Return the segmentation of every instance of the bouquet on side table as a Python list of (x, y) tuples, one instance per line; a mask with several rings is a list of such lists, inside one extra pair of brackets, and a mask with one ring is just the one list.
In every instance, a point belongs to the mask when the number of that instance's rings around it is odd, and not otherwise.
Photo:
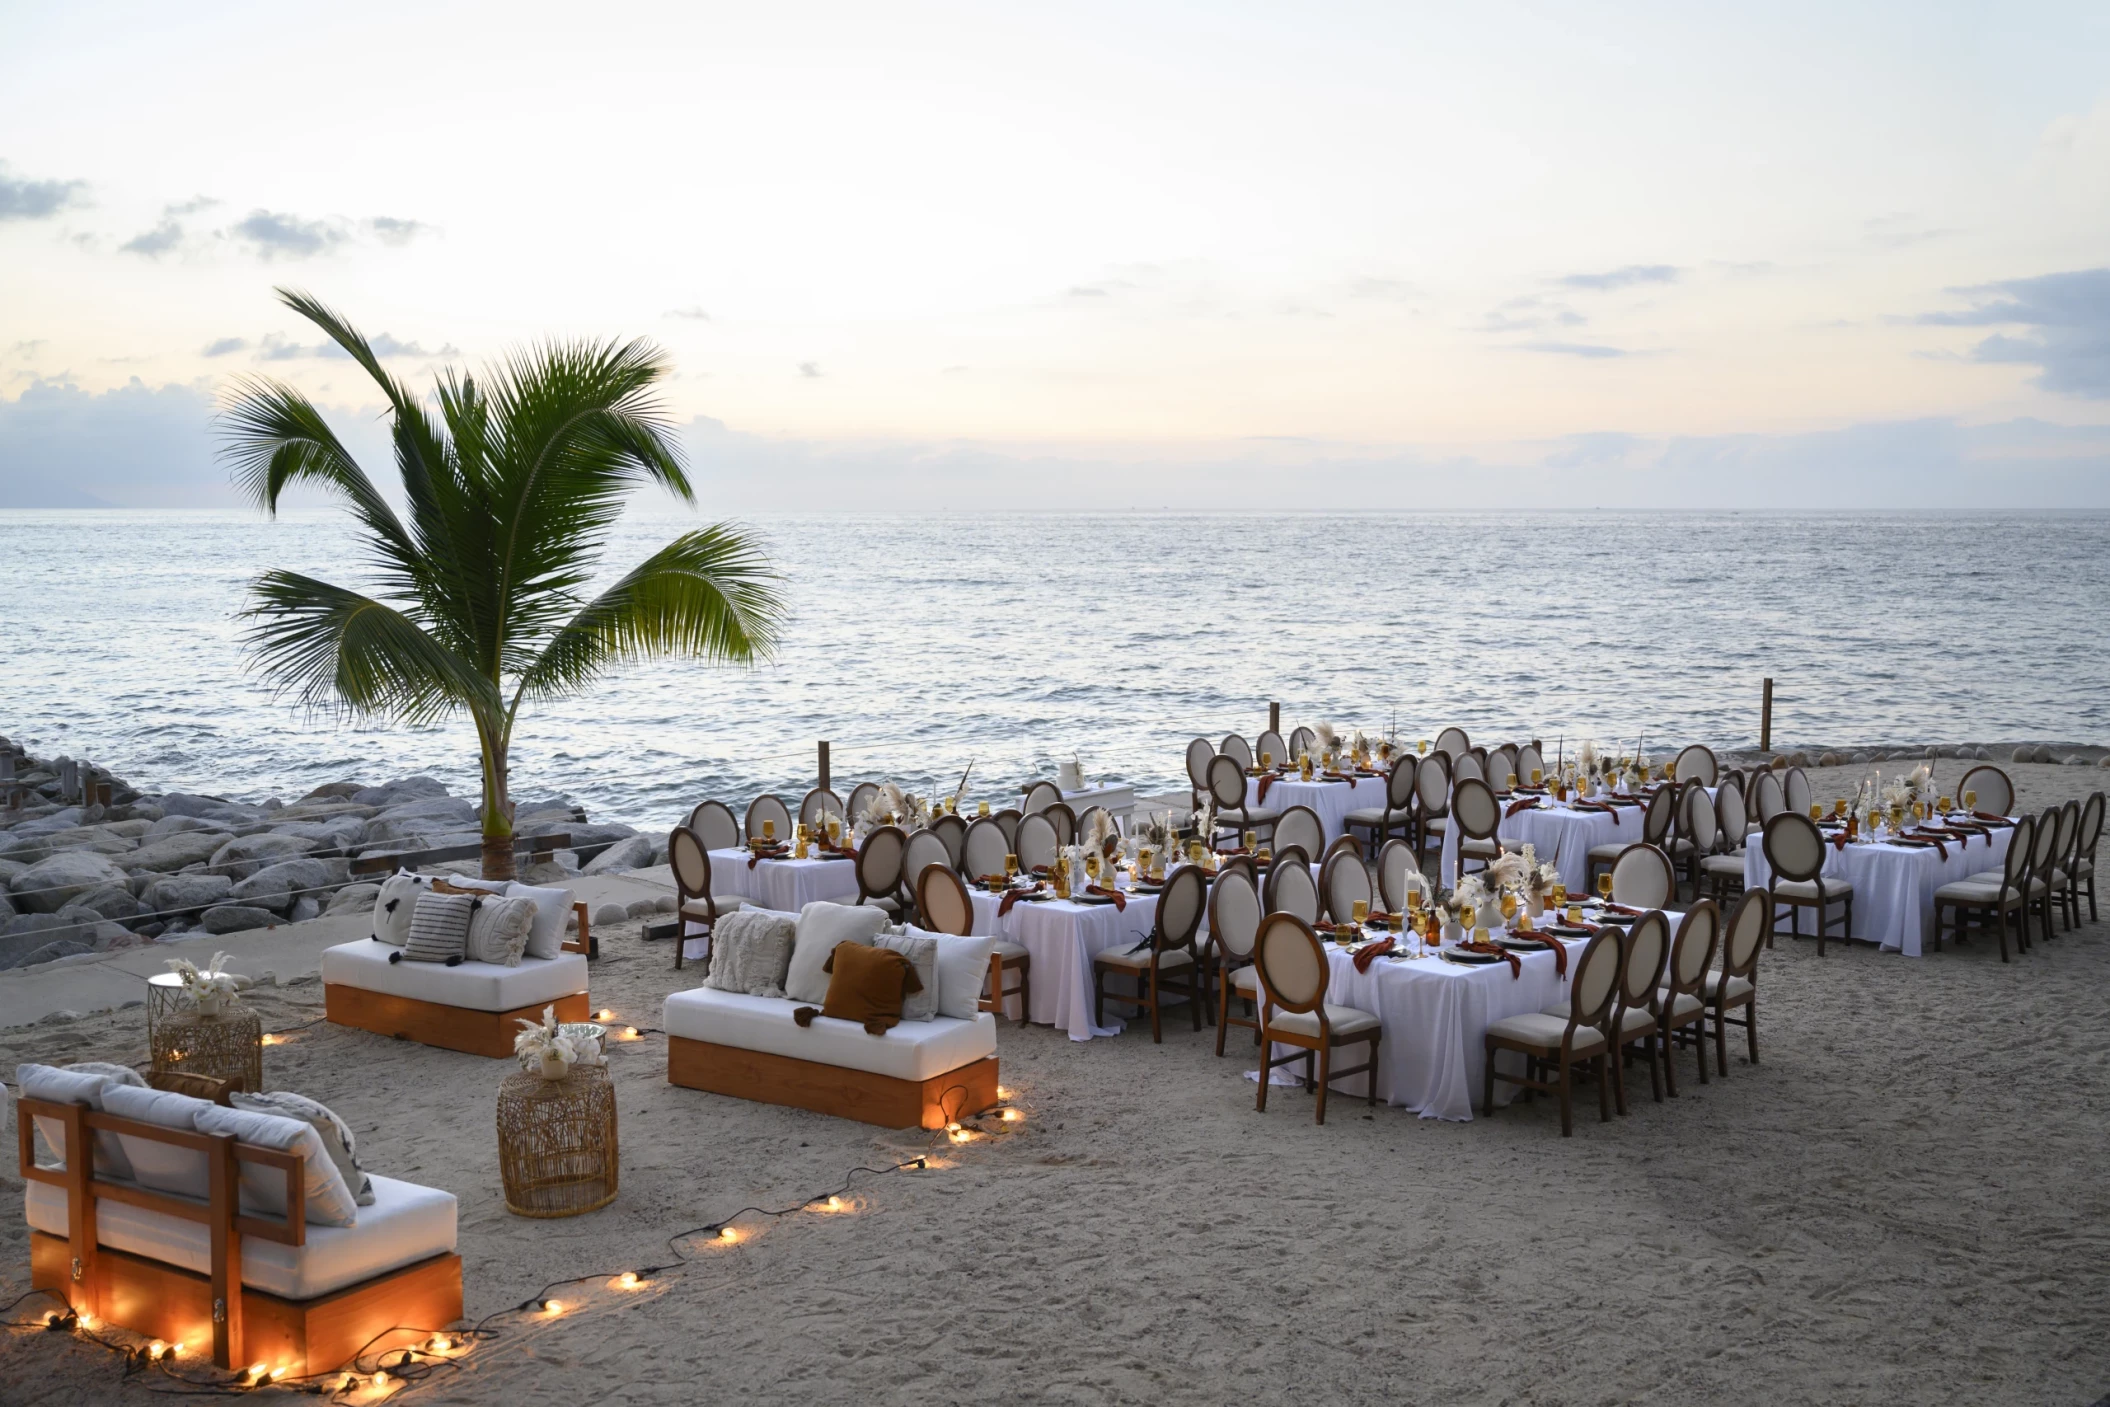
[(229, 955), (217, 951), (205, 968), (201, 969), (185, 958), (168, 959), (167, 966), (178, 975), (184, 997), (201, 1017), (218, 1017), (237, 1001), (239, 992), (251, 985), (251, 979), (223, 969)]

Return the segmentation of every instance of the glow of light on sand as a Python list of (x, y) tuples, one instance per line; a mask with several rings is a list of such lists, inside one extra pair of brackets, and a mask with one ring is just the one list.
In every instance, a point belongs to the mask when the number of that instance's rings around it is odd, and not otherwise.
[(372, 1380), (372, 1387), (385, 1392), (390, 1386), (390, 1381), (386, 1371), (377, 1371)]
[(739, 1238), (738, 1232), (731, 1226), (720, 1227), (718, 1238), (721, 1242), (730, 1244), (736, 1242)]
[(77, 1321), (80, 1328), (85, 1331), (92, 1331), (96, 1326), (97, 1321), (94, 1315), (90, 1313), (80, 1313)]
[(604, 1008), (595, 1013), (595, 1020), (606, 1023), (613, 1020), (614, 1014), (611, 1009)]
[(634, 1040), (639, 1038), (640, 1034), (638, 1029), (633, 1026), (631, 1027), (626, 1027), (623, 1034), (623, 1038), (627, 1040)]
[(271, 1046), (285, 1043), (285, 1037), (276, 1033), (266, 1033), (260, 1037), (260, 1045)]
[(626, 1290), (633, 1290), (640, 1287), (641, 1282), (636, 1272), (632, 1271), (625, 1271), (619, 1276), (614, 1283), (615, 1288)]
[(547, 1314), (555, 1316), (561, 1313), (563, 1306), (561, 1301), (551, 1299), (544, 1302), (544, 1309)]
[(999, 1100), (1008, 1100), (1011, 1096), (1011, 1090), (1007, 1087), (1000, 1085), (997, 1089), (996, 1093)]
[(1006, 1122), (1017, 1122), (1023, 1117), (1019, 1110), (1008, 1108), (1002, 1111), (1002, 1119)]
[(844, 1205), (839, 1196), (832, 1195), (827, 1199), (826, 1208), (830, 1211), (838, 1211), (842, 1210)]

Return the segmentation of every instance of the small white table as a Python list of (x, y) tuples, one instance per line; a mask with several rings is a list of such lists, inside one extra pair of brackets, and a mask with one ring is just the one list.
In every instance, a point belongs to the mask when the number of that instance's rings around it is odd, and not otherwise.
[(744, 898), (761, 907), (795, 915), (808, 903), (818, 901), (856, 903), (860, 894), (854, 861), (845, 859), (763, 859), (749, 866), (750, 853), (743, 849), (722, 849), (709, 852), (712, 868), (712, 891), (714, 895)]
[[(1093, 961), (1100, 952), (1145, 941), (1152, 931), (1158, 895), (1128, 894), (1124, 909), (1109, 903), (1081, 903), (1065, 900), (1019, 901), (1000, 919), (1001, 896), (972, 889), (975, 935), (997, 935), (1026, 947), (1031, 959), (1031, 1022), (1056, 1026), (1077, 1041), (1119, 1034), (1124, 1027), (1116, 1021), (1104, 1027), (1093, 1024)], [(1016, 1016), (1015, 997), (1006, 1000), (1006, 1016)]]
[[(1942, 885), (1988, 871), (2001, 872), (2013, 834), (2013, 827), (1998, 827), (1988, 837), (1972, 836), (1963, 845), (1945, 839), (1946, 856), (1936, 849), (1901, 846), (1880, 841), (1849, 843), (1842, 851), (1827, 840), (1823, 875), (1850, 883), (1853, 888), (1853, 920), (1849, 936), (1915, 957), (1921, 956), (1923, 940), (1933, 931), (1933, 895)], [(1770, 886), (1773, 874), (1764, 854), (1762, 836), (1753, 833), (1744, 845), (1746, 887)]]

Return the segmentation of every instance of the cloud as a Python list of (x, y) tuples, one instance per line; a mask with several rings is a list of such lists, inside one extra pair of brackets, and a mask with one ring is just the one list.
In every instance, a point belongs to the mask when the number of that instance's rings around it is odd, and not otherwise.
[(1894, 214), (1868, 219), (1863, 222), (1863, 236), (1866, 241), (1879, 249), (1893, 251), (1953, 234), (1952, 229), (1925, 227), (1911, 214)]
[(42, 180), (14, 179), (7, 175), (4, 163), (0, 163), (0, 221), (14, 219), (31, 220), (47, 218), (78, 202), (87, 187), (85, 182), (77, 180)]
[(802, 378), (820, 378), (823, 374), (817, 362), (811, 361), (805, 361), (798, 364), (799, 373)]
[(707, 322), (711, 320), (709, 313), (702, 306), (694, 306), (687, 308), (668, 309), (663, 315), (663, 317)]
[(245, 339), (238, 337), (223, 337), (212, 342), (203, 349), (201, 355), (207, 358), (214, 358), (244, 350), (250, 345)]
[(1675, 283), (1681, 272), (1676, 266), (1661, 264), (1648, 265), (1630, 265), (1600, 273), (1580, 273), (1564, 276), (1554, 281), (1558, 286), (1586, 291), (1609, 291), (1641, 285)]
[(1520, 344), (1520, 349), (1540, 353), (1588, 359), (1604, 359), (1624, 357), (1632, 354), (1625, 350), (1611, 345), (1552, 341), (1536, 341)]
[(184, 234), (182, 225), (174, 218), (165, 218), (152, 229), (142, 232), (118, 247), (120, 252), (133, 253), (149, 258), (155, 258), (176, 248), (181, 244)]
[(1567, 305), (1534, 295), (1510, 299), (1489, 313), (1480, 330), (1494, 333), (1537, 330), (1549, 327), (1570, 327), (1583, 325), (1588, 319)]
[(1970, 327), (2019, 327), (2033, 330), (2017, 337), (1997, 332), (1981, 340), (1969, 352), (1970, 359), (1981, 363), (2030, 365), (2040, 368), (2032, 383), (2047, 391), (2096, 399), (2110, 398), (2110, 267), (2055, 273), (1950, 290), (1978, 302), (1972, 309), (1926, 313), (1916, 320), (1923, 325)]
[(19, 340), (12, 344), (8, 350), (8, 356), (32, 357), (44, 346), (47, 345), (47, 339), (38, 339)]
[(431, 232), (433, 227), (420, 221), (384, 216), (375, 216), (366, 221), (366, 226), (382, 243), (391, 247), (401, 247), (416, 238)]
[[(333, 341), (305, 344), (287, 339), (282, 333), (266, 334), (258, 346), (257, 360), (282, 361), (310, 358), (349, 360), (349, 355)], [(459, 349), (449, 342), (435, 352), (429, 352), (418, 342), (401, 340), (384, 331), (368, 338), (369, 346), (379, 358), (429, 358), (459, 355)], [(213, 345), (217, 347), (230, 342), (238, 344), (226, 350), (237, 350), (241, 340), (229, 338)]]
[(346, 238), (344, 231), (335, 222), (324, 220), (305, 220), (292, 215), (258, 209), (231, 227), (230, 233), (251, 245), (253, 252), (267, 260), (310, 257), (332, 249)]
[(164, 210), (166, 216), (190, 216), (218, 206), (223, 202), (213, 197), (198, 195), (187, 201), (168, 205)]

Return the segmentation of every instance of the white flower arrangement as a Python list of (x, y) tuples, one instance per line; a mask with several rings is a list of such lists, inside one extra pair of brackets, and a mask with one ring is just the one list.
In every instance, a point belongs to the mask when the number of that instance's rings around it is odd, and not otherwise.
[(223, 969), (229, 955), (216, 951), (207, 966), (201, 969), (187, 959), (175, 958), (167, 961), (167, 966), (178, 975), (184, 998), (203, 1015), (216, 1015), (238, 999), (239, 992), (251, 985), (251, 979)]
[(1085, 838), (1088, 849), (1103, 855), (1111, 853), (1118, 845), (1119, 836), (1110, 814), (1101, 808), (1094, 812), (1091, 825)]
[(1319, 750), (1320, 758), (1331, 758), (1339, 748), (1339, 739), (1336, 731), (1330, 723), (1322, 721), (1313, 727), (1313, 743)]
[(912, 796), (890, 781), (880, 785), (868, 800), (858, 820), (868, 826), (915, 823), (924, 813), (924, 804), (921, 798)]
[(516, 1037), (514, 1049), (516, 1057), (524, 1070), (550, 1080), (568, 1077), (574, 1065), (602, 1063), (596, 1043), (563, 1033), (551, 1007), (545, 1007), (541, 1022), (520, 1018), (521, 1031)]
[(1522, 887), (1530, 871), (1522, 855), (1503, 851), (1481, 873), (1484, 884), (1493, 889), (1496, 895), (1505, 890), (1513, 891)]

